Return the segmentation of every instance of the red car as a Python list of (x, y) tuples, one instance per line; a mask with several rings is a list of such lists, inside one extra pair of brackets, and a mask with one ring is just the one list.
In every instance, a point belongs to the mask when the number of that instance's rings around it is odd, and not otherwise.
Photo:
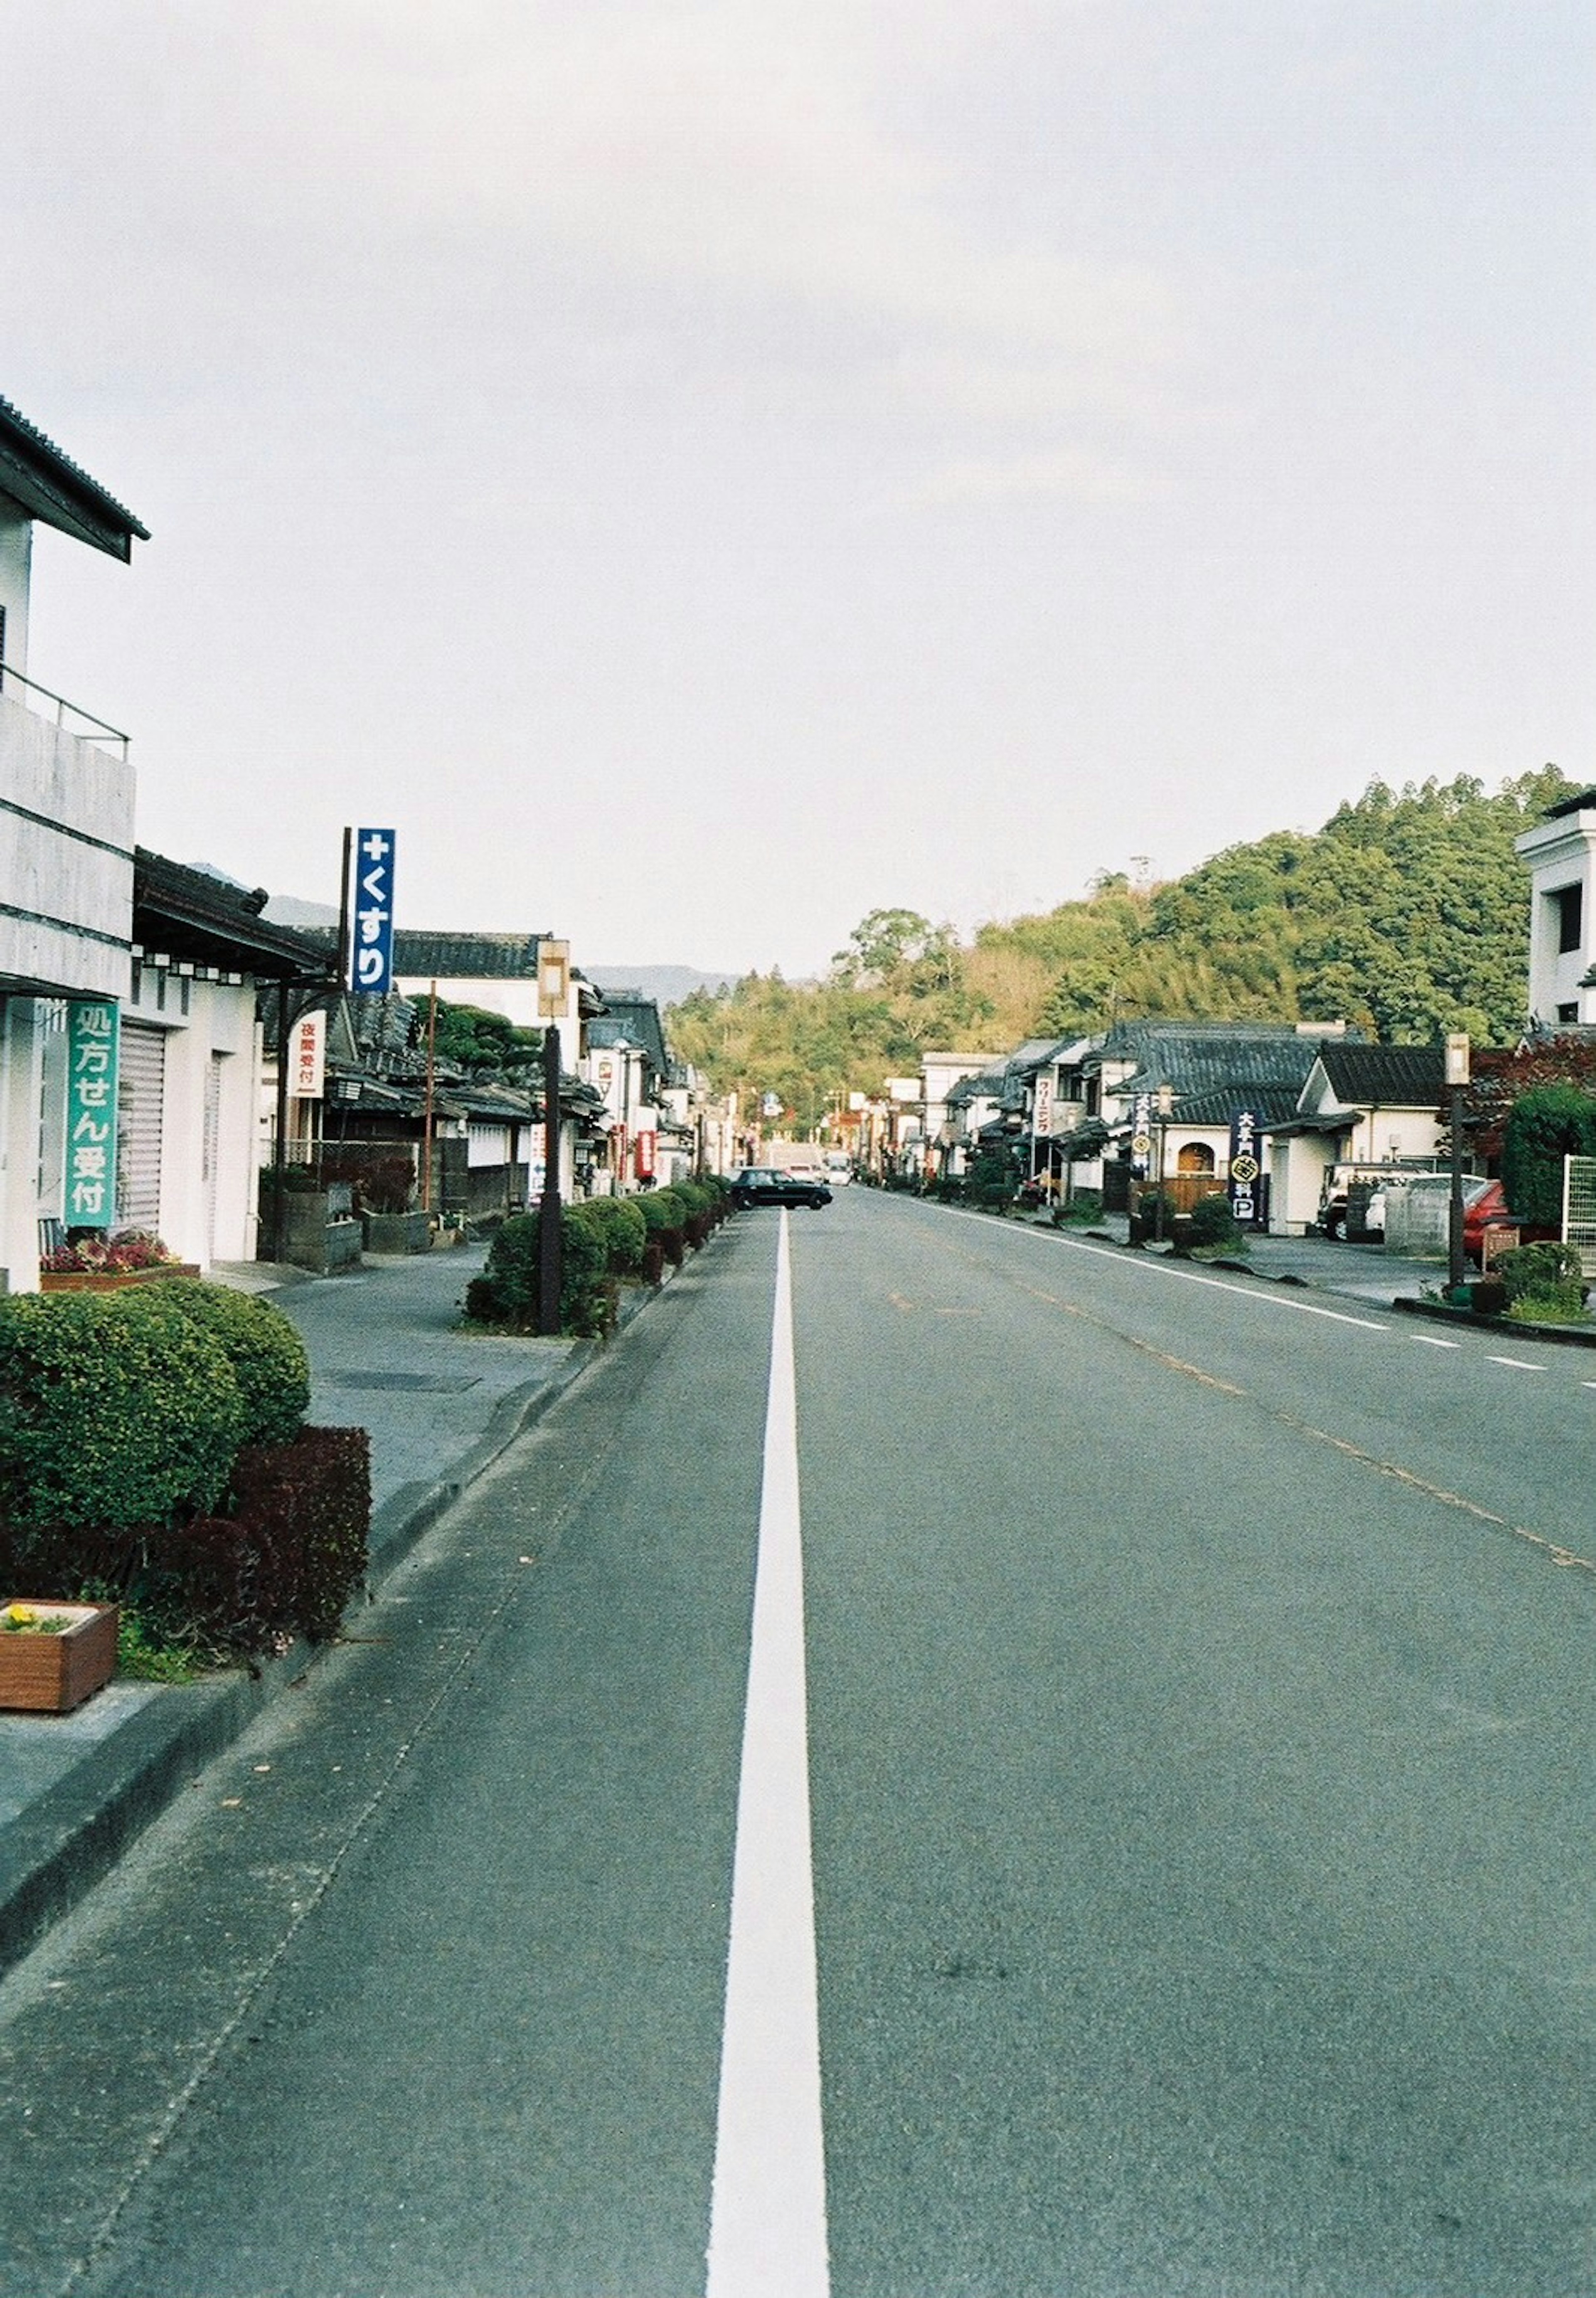
[(1483, 1267), (1484, 1236), (1487, 1228), (1514, 1226), (1501, 1180), (1480, 1180), (1477, 1177), (1465, 1179), (1463, 1186), (1465, 1199), (1463, 1237), (1465, 1257)]

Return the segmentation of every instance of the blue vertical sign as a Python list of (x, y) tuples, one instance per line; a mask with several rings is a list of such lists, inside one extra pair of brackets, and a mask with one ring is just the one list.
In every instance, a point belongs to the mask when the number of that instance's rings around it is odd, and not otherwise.
[(356, 833), (354, 855), (353, 931), (349, 987), (356, 992), (385, 993), (393, 988), (393, 892), (395, 839), (393, 830), (362, 829)]
[(73, 999), (68, 1003), (68, 1050), (64, 1199), (64, 1217), (68, 1228), (110, 1228), (114, 1218), (120, 1037), (120, 1013), (114, 1001)]

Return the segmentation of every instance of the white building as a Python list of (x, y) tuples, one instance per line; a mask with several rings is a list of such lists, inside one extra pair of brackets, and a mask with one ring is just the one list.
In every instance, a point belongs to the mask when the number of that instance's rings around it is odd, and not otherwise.
[(61, 1142), (48, 1139), (45, 1062), (64, 1026), (66, 999), (125, 1001), (131, 987), (135, 783), (125, 736), (33, 681), (28, 657), (33, 529), (40, 522), (115, 558), (129, 561), (135, 539), (147, 540), (145, 528), (8, 403), (0, 400), (0, 1289), (37, 1290), (40, 1220), (54, 1213), (62, 1195)]
[(1530, 868), (1532, 900), (1528, 1005), (1534, 1023), (1544, 1028), (1596, 1023), (1596, 983), (1592, 980), (1596, 952), (1596, 789), (1587, 789), (1552, 806), (1542, 822), (1516, 839), (1516, 849)]

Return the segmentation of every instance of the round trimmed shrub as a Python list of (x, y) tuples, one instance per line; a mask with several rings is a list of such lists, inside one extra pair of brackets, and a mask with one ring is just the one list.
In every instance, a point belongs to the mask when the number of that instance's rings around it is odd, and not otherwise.
[(1197, 1199), (1189, 1214), (1186, 1239), (1191, 1248), (1233, 1248), (1243, 1243), (1243, 1232), (1235, 1217), (1228, 1194), (1216, 1192)]
[(117, 1294), (0, 1296), (0, 1516), (17, 1526), (164, 1525), (183, 1511), (212, 1508), (226, 1488), (245, 1424), (245, 1406), (224, 1346), (170, 1300), (170, 1286), (157, 1285)]
[[(541, 1210), (508, 1219), (495, 1235), (483, 1273), (467, 1286), (466, 1312), (468, 1318), (534, 1332), (539, 1315)], [(561, 1282), (559, 1312), (561, 1330), (576, 1335), (602, 1336), (613, 1327), (617, 1287), (609, 1269), (610, 1244), (604, 1220), (590, 1219), (594, 1201), (561, 1208)]]
[(192, 1325), (210, 1334), (224, 1350), (238, 1386), (244, 1413), (244, 1445), (283, 1444), (295, 1437), (309, 1409), (310, 1377), (309, 1360), (297, 1329), (284, 1313), (264, 1299), (198, 1278), (176, 1277), (147, 1288), (148, 1295), (170, 1302)]
[(630, 1197), (612, 1196), (590, 1198), (580, 1208), (588, 1223), (596, 1226), (607, 1240), (609, 1272), (618, 1277), (635, 1277), (641, 1273), (648, 1232), (646, 1223), (635, 1200)]

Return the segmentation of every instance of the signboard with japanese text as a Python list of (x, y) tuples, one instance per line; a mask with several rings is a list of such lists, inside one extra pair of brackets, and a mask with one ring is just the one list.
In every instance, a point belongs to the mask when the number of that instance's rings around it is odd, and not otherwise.
[(353, 926), (349, 984), (351, 991), (371, 994), (386, 993), (393, 988), (393, 900), (395, 838), (393, 830), (361, 829), (355, 834), (354, 853)]
[(289, 1092), (297, 1098), (320, 1100), (325, 1095), (325, 1054), (327, 1014), (319, 1011), (305, 1014), (294, 1024), (290, 1038)]
[(1054, 1101), (1054, 1077), (1051, 1071), (1038, 1071), (1035, 1082), (1035, 1096), (1032, 1131), (1037, 1137), (1048, 1135), (1052, 1132)]
[(1255, 1225), (1259, 1217), (1261, 1168), (1256, 1114), (1245, 1110), (1236, 1112), (1231, 1120), (1228, 1188), (1232, 1212), (1237, 1223), (1244, 1228)]
[(73, 999), (68, 1003), (64, 1216), (68, 1228), (111, 1228), (114, 1223), (120, 1037), (120, 1010), (113, 1001)]
[(1131, 1170), (1134, 1178), (1145, 1179), (1149, 1174), (1152, 1145), (1152, 1097), (1142, 1093), (1135, 1097), (1132, 1107)]

